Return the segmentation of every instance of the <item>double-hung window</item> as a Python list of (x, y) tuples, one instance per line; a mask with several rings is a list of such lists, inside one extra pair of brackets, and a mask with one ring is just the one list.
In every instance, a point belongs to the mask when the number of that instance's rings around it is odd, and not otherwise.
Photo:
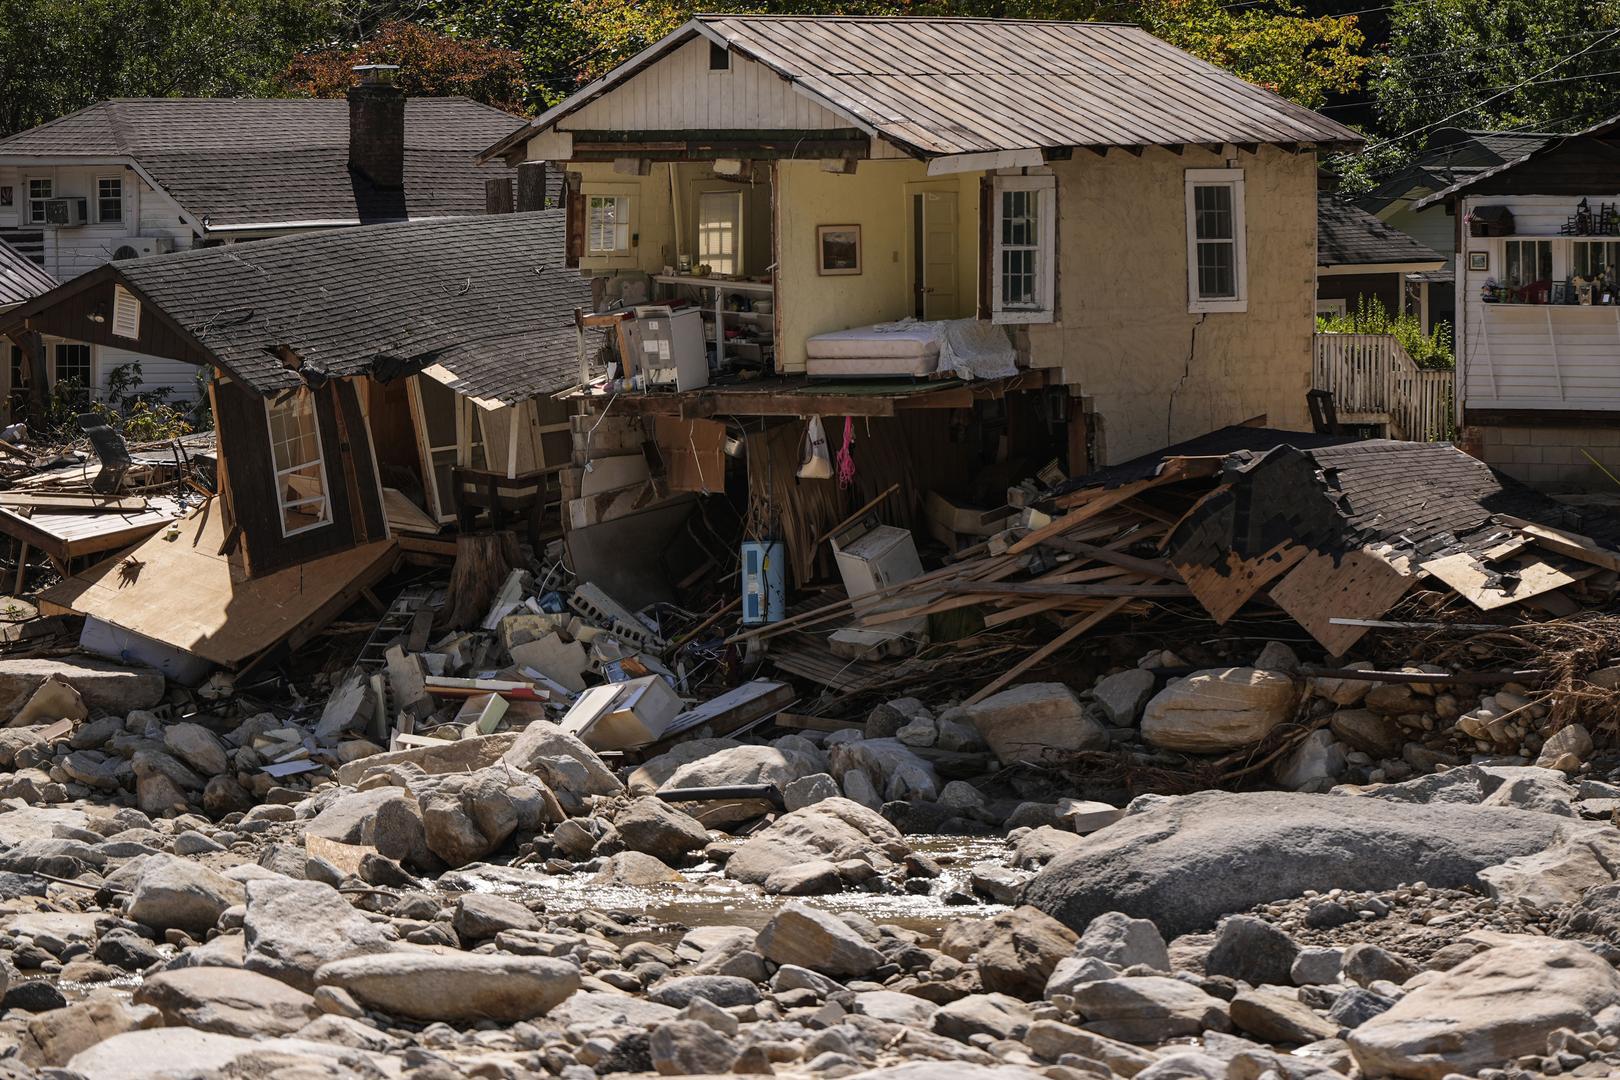
[(117, 223), (123, 220), (122, 206), (123, 202), (123, 182), (121, 177), (98, 178), (96, 203), (97, 213), (97, 221), (101, 223)]
[(1552, 244), (1550, 240), (1525, 240), (1511, 239), (1504, 242), (1504, 259), (1503, 284), (1512, 288), (1521, 288), (1543, 281), (1551, 282), (1553, 275)]
[(1246, 250), (1243, 171), (1239, 169), (1193, 169), (1185, 173), (1189, 312), (1242, 312), (1247, 310)]
[(586, 256), (592, 258), (604, 258), (628, 256), (631, 252), (630, 197), (616, 194), (591, 194), (586, 196)]
[(52, 178), (35, 178), (27, 179), (28, 197), (28, 220), (30, 224), (44, 224), (46, 220), (46, 202), (54, 196), (54, 184)]
[(282, 531), (285, 538), (325, 524), (330, 520), (326, 472), (313, 395), (309, 390), (300, 390), (279, 400), (266, 400), (266, 406)]
[(1571, 277), (1595, 278), (1606, 273), (1620, 273), (1620, 243), (1613, 241), (1598, 241), (1578, 240), (1573, 243), (1571, 267)]
[(1055, 292), (1056, 236), (1055, 178), (1050, 175), (994, 176), (992, 183), (992, 248), (989, 272), (991, 287), (991, 315), (993, 323), (1045, 323), (1054, 321), (1056, 304)]

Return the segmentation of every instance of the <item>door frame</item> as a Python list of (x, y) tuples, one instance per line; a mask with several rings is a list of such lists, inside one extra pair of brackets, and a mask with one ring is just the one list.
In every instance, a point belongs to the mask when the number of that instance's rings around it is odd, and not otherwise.
[[(962, 311), (963, 281), (961, 226), (964, 201), (959, 183), (954, 180), (909, 181), (903, 186), (906, 253), (905, 264), (908, 304), (908, 314), (916, 315), (919, 300), (926, 316), (926, 296), (919, 291), (923, 286), (919, 279), (918, 258), (920, 254), (922, 267), (926, 270), (927, 256), (923, 249), (924, 237), (920, 236), (916, 200), (930, 193), (949, 194), (956, 198), (957, 208), (956, 311)], [(924, 197), (922, 217), (926, 220), (926, 201)]]

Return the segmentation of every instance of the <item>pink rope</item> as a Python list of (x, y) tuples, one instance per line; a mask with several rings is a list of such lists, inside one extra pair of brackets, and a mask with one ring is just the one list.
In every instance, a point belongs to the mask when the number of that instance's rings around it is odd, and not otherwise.
[(856, 469), (852, 452), (855, 439), (852, 416), (845, 417), (843, 444), (837, 455), (837, 479), (840, 488), (847, 488), (853, 484), (856, 474)]

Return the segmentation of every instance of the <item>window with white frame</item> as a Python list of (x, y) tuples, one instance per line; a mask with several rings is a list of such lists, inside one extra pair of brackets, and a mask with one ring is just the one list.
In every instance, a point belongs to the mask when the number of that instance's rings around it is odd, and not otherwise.
[(586, 199), (586, 256), (595, 258), (625, 256), (631, 254), (631, 201), (629, 196), (613, 194), (587, 194)]
[(1512, 288), (1522, 288), (1541, 281), (1551, 282), (1553, 275), (1553, 262), (1552, 243), (1548, 240), (1508, 240), (1504, 242), (1503, 285)]
[(990, 268), (992, 323), (1031, 323), (1052, 322), (1055, 317), (1056, 217), (1054, 177), (1050, 175), (994, 176), (992, 183), (992, 247)]
[(46, 220), (45, 202), (54, 197), (54, 184), (52, 178), (35, 178), (27, 179), (28, 195), (28, 219), (30, 224), (44, 224)]
[(121, 177), (109, 177), (97, 179), (97, 221), (101, 223), (116, 223), (123, 221), (123, 182)]
[(709, 265), (713, 273), (726, 275), (742, 273), (741, 242), (744, 196), (741, 190), (700, 192), (698, 200), (697, 243), (697, 263)]
[(1185, 180), (1189, 305), (1190, 312), (1241, 312), (1247, 309), (1246, 251), (1244, 181), (1242, 169), (1188, 169)]
[(283, 535), (287, 537), (326, 524), (330, 519), (326, 472), (313, 395), (309, 390), (300, 390), (281, 399), (266, 401), (271, 446)]

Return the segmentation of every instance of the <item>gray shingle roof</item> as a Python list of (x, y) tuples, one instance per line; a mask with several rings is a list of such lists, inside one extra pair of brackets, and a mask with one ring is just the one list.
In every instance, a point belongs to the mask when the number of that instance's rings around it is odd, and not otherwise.
[(375, 192), (353, 178), (347, 166), (349, 111), (345, 100), (275, 99), (112, 99), (0, 141), (0, 157), (73, 158), (131, 158), (187, 211), (215, 227), (319, 221), (349, 223), (480, 213), (484, 207), (484, 179), (511, 174), (504, 169), (477, 166), (475, 154), (491, 142), (521, 128), (523, 120), (461, 97), (407, 99), (406, 107), (405, 198)]
[[(810, 96), (921, 157), (1039, 148), (1173, 145), (1203, 143), (1361, 143), (1359, 133), (1176, 48), (1137, 27), (1103, 23), (914, 17), (752, 16), (702, 15), (534, 121), (528, 131), (536, 133), (650, 65), (674, 47), (701, 33), (770, 68)], [(485, 153), (506, 153), (523, 138), (515, 135)]]
[(564, 210), (394, 224), (282, 237), (114, 263), (111, 271), (199, 340), (226, 369), (262, 395), (299, 385), (302, 378), (279, 361), (276, 350), (286, 347), (303, 358), (305, 367), (337, 377), (369, 373), (392, 377), (439, 363), (458, 377), (454, 388), (469, 396), (513, 402), (567, 387), (577, 376), (577, 348), (572, 312), (590, 302), (589, 283), (563, 263)]
[(1340, 201), (1330, 193), (1318, 193), (1317, 264), (1323, 267), (1354, 265), (1418, 263), (1444, 264), (1444, 257), (1405, 233), (1389, 225), (1356, 205)]
[(57, 282), (50, 274), (5, 241), (0, 239), (0, 309), (14, 306), (46, 292), (55, 287)]

